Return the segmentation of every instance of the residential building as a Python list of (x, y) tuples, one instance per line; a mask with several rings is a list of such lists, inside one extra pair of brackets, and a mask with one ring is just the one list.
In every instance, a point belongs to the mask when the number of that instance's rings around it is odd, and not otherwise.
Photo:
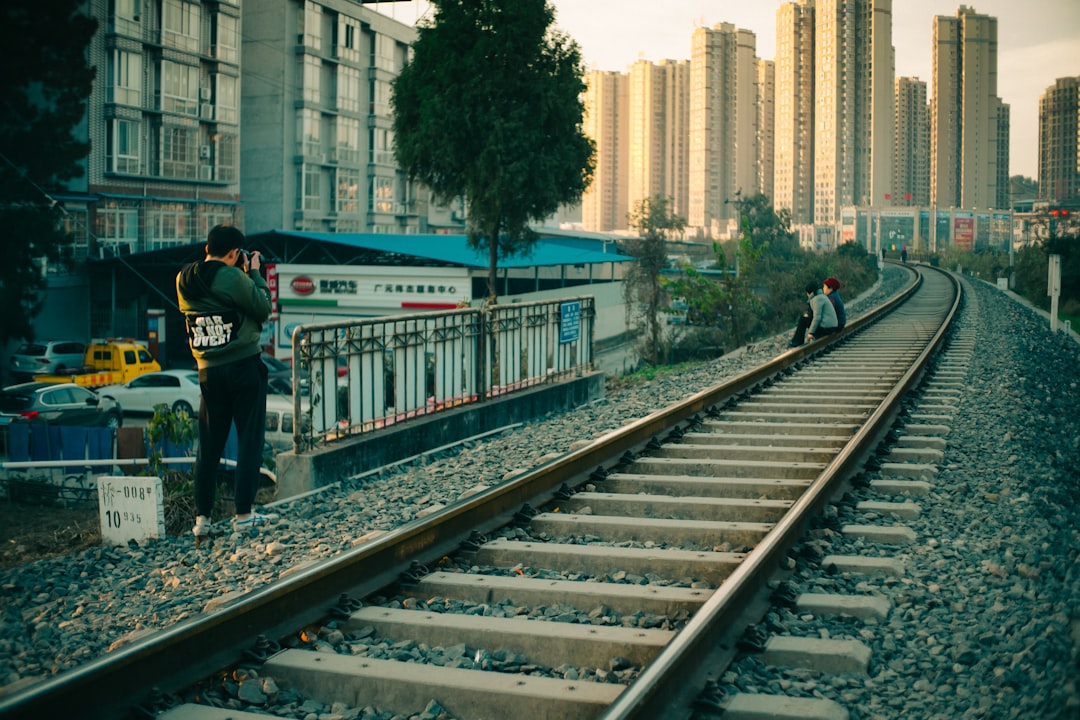
[(895, 59), (892, 43), (892, 0), (818, 0), (815, 4), (815, 56), (814, 223), (820, 230), (819, 244), (835, 243), (835, 235), (830, 229), (836, 226), (842, 206), (892, 205)]
[(814, 159), (814, 78), (815, 72), (814, 49), (814, 0), (798, 0), (782, 4), (777, 12), (776, 39), (774, 121), (775, 125), (773, 197), (775, 208), (789, 210), (793, 226), (813, 223)]
[(592, 233), (627, 229), (628, 157), (629, 139), (628, 135), (629, 79), (625, 73), (610, 71), (592, 71), (586, 74), (585, 83), (583, 130), (595, 143), (595, 166), (592, 182), (583, 194), (581, 204), (583, 229)]
[(929, 204), (930, 188), (930, 118), (926, 83), (914, 77), (898, 77), (895, 82), (895, 150), (893, 190), (903, 206), (924, 206)]
[(1080, 122), (1080, 76), (1059, 78), (1039, 97), (1039, 148), (1038, 177), (1040, 197), (1054, 203), (1080, 199)]
[(749, 196), (760, 191), (756, 163), (759, 157), (757, 146), (758, 132), (756, 36), (750, 30), (738, 29), (730, 23), (720, 23), (711, 28), (697, 27), (692, 35), (690, 68), (689, 179), (690, 200), (687, 226), (700, 237), (716, 237), (727, 234), (729, 220), (735, 220), (737, 209), (732, 202), (738, 194)]
[(60, 264), (46, 266), (48, 287), (35, 322), (40, 334), (81, 337), (112, 335), (146, 336), (148, 310), (175, 301), (170, 287), (156, 288), (156, 293), (97, 292), (91, 279), (98, 260), (203, 242), (210, 227), (225, 222), (242, 225), (244, 217), (240, 193), (241, 0), (115, 0), (85, 3), (85, 12), (99, 23), (87, 47), (87, 63), (98, 71), (86, 102), (84, 121), (74, 129), (74, 136), (89, 143), (83, 176), (49, 192), (62, 208), (73, 243), (62, 252), (77, 263), (71, 267)]
[(999, 100), (997, 104), (997, 132), (996, 155), (996, 198), (992, 208), (1005, 209), (1011, 208), (1010, 164), (1011, 136), (1011, 109), (1010, 105)]
[(205, 238), (209, 228), (221, 222), (243, 223), (240, 199), (241, 0), (186, 1), (182, 0), (119, 0), (88, 5), (100, 26), (89, 46), (89, 64), (99, 69), (88, 103), (86, 128), (91, 147), (86, 176), (88, 240), (87, 247), (89, 257), (105, 257), (192, 243)]
[(427, 231), (427, 194), (413, 185), (395, 163), (391, 107), (391, 83), (408, 60), (409, 45), (415, 38), (415, 29), (349, 0), (244, 0), (244, 74), (241, 114), (244, 128), (242, 186), (245, 208), (247, 233), (277, 229), (330, 232), (414, 233)]
[(773, 200), (774, 194), (775, 114), (775, 61), (757, 59), (756, 107), (758, 111), (756, 144), (757, 156), (755, 163), (757, 170), (757, 190)]
[(686, 177), (687, 158), (688, 62), (666, 60), (655, 63), (640, 59), (632, 65), (629, 72), (629, 96), (628, 119), (629, 130), (627, 203), (628, 211), (632, 213), (641, 201), (658, 195), (672, 198), (675, 212), (685, 217), (685, 209), (688, 203)]
[[(962, 4), (954, 17), (936, 16), (933, 21), (933, 67), (931, 111), (931, 203), (939, 207), (982, 208), (999, 207), (1001, 197), (998, 186), (1001, 177), (1008, 178), (1007, 166), (1003, 175), (1000, 166), (1003, 161), (1002, 143), (1008, 143), (1008, 133), (1001, 137), (1003, 121), (1007, 130), (1007, 115), (997, 94), (998, 35), (996, 18), (978, 13)], [(1008, 206), (1006, 189), (1004, 208)], [(1007, 165), (1007, 151), (1003, 157)]]

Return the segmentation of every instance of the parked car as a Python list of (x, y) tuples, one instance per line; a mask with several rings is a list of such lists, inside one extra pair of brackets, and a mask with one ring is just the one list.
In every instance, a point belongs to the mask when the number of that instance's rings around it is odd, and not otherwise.
[(23, 343), (10, 358), (10, 372), (18, 380), (29, 380), (34, 374), (53, 373), (78, 368), (83, 364), (85, 344), (81, 342), (68, 340), (49, 340)]
[(197, 370), (166, 370), (143, 374), (124, 384), (111, 385), (99, 388), (98, 395), (116, 400), (123, 408), (124, 412), (143, 413), (152, 414), (156, 405), (165, 404), (175, 413), (185, 412), (194, 418), (200, 403), (201, 393)]
[(268, 371), (268, 393), (282, 395), (292, 395), (292, 370), (291, 366), (279, 359), (265, 352), (261, 354), (261, 359)]
[(81, 426), (103, 426), (117, 428), (122, 424), (122, 409), (115, 399), (100, 397), (91, 391), (73, 384), (59, 384), (32, 382), (9, 386), (0, 393), (0, 424), (5, 425), (14, 422), (44, 422), (56, 425)]

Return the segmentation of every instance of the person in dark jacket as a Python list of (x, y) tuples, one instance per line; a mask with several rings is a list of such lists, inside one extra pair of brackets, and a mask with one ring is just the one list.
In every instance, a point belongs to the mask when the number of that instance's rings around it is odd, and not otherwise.
[(837, 319), (837, 331), (843, 330), (846, 325), (846, 311), (843, 300), (839, 292), (841, 285), (840, 281), (835, 277), (831, 277), (825, 280), (822, 290), (831, 302), (833, 306)]
[(197, 363), (202, 396), (199, 411), (199, 442), (195, 467), (196, 540), (210, 534), (218, 466), (231, 427), (235, 422), (238, 443), (235, 476), (235, 531), (265, 524), (276, 517), (253, 512), (253, 504), (258, 488), (264, 441), (267, 383), (267, 369), (260, 359), (262, 323), (271, 315), (270, 288), (260, 274), (261, 260), (259, 252), (245, 253), (243, 232), (230, 225), (217, 225), (208, 234), (205, 259), (183, 267), (176, 277), (176, 287), (180, 310), (184, 312), (190, 349)]

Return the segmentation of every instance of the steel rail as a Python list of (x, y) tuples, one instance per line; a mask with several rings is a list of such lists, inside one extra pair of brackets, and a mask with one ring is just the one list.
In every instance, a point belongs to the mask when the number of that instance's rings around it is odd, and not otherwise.
[[(213, 613), (176, 624), (72, 670), (47, 679), (0, 700), (0, 718), (37, 718), (73, 715), (90, 720), (109, 720), (127, 716), (130, 709), (147, 698), (131, 696), (132, 687), (171, 693), (239, 661), (259, 634), (273, 640), (294, 633), (296, 629), (325, 617), (339, 596), (363, 597), (392, 584), (418, 559), (436, 559), (454, 551), (474, 530), (485, 532), (507, 524), (524, 505), (538, 505), (553, 498), (563, 485), (584, 482), (594, 472), (618, 465), (619, 457), (640, 452), (646, 444), (706, 410), (750, 390), (851, 334), (857, 333), (897, 309), (917, 291), (923, 279), (916, 274), (915, 282), (894, 298), (851, 323), (843, 332), (786, 352), (771, 361), (598, 438), (590, 444), (450, 506), (426, 518), (409, 522), (364, 545), (295, 573), (288, 578), (251, 593)], [(666, 667), (685, 667), (687, 660), (679, 660), (675, 653), (665, 652), (646, 669), (643, 679), (660, 687), (658, 677)], [(655, 691), (624, 692), (627, 699), (612, 708), (620, 714), (624, 707), (649, 707)], [(703, 643), (710, 635), (694, 620), (691, 634), (679, 642), (680, 656)], [(734, 599), (711, 602), (704, 608), (711, 615), (729, 608)], [(831, 463), (834, 473), (855, 463), (849, 452)], [(813, 502), (824, 501), (824, 487), (819, 481)]]
[(601, 717), (602, 720), (644, 720), (666, 716), (675, 687), (683, 686), (689, 677), (698, 675), (703, 663), (731, 625), (736, 622), (745, 605), (773, 573), (781, 558), (801, 537), (805, 524), (828, 500), (843, 480), (853, 473), (891, 427), (907, 393), (918, 385), (934, 356), (940, 349), (961, 303), (961, 289), (954, 277), (943, 274), (952, 282), (954, 299), (941, 325), (915, 361), (850, 441), (836, 456), (784, 516), (696, 613), (670, 644), (666, 646), (634, 682)]

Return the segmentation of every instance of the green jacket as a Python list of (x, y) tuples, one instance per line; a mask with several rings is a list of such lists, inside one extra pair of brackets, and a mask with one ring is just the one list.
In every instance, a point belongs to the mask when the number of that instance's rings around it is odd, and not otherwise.
[(261, 352), (260, 339), (262, 324), (270, 315), (271, 303), (269, 287), (256, 269), (248, 273), (219, 261), (201, 261), (185, 266), (176, 276), (176, 287), (180, 310), (185, 314), (189, 346), (200, 368), (223, 365)]

